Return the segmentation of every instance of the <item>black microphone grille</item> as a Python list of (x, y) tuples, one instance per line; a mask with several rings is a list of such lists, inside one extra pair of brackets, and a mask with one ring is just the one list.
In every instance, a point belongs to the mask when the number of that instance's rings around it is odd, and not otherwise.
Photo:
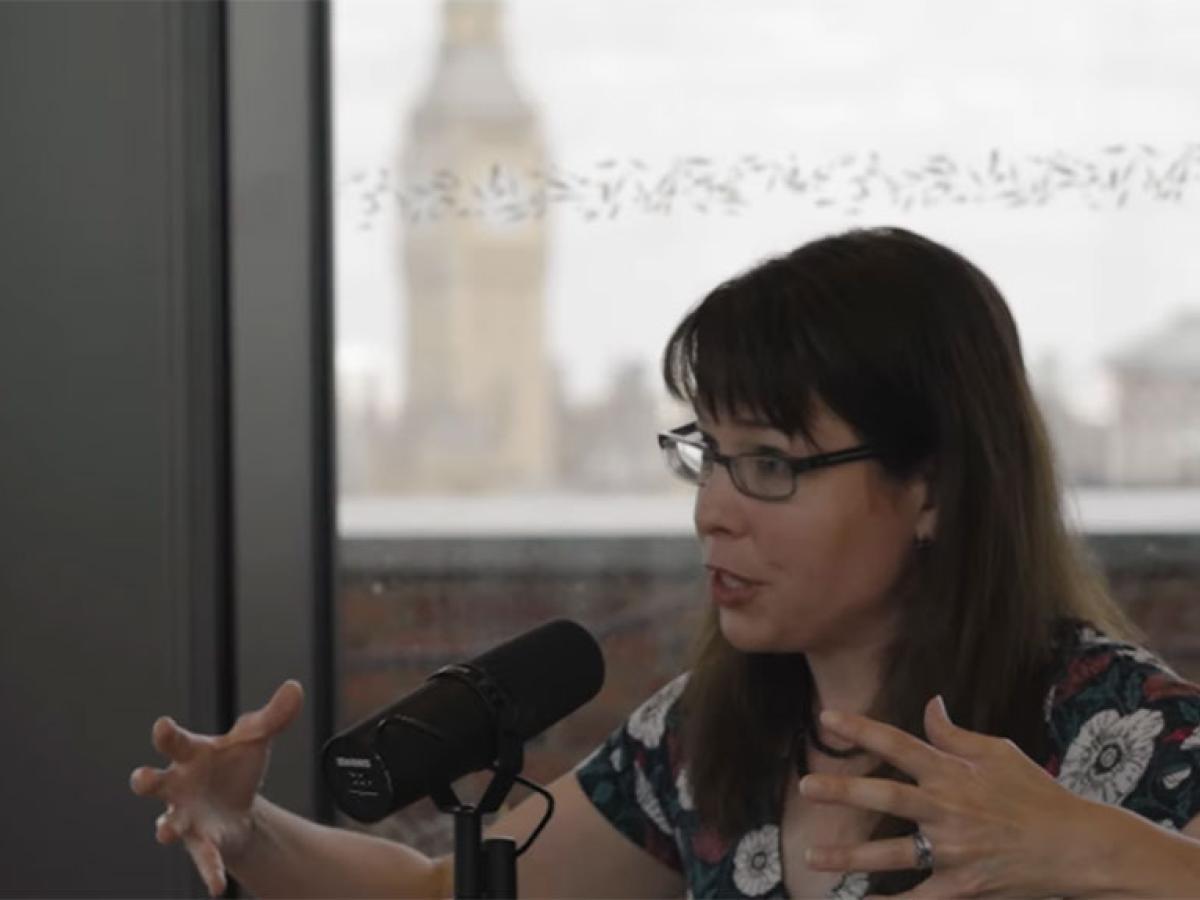
[(525, 740), (532, 738), (593, 698), (602, 687), (605, 671), (604, 660), (597, 642), (587, 630), (573, 620), (560, 619), (548, 622), (486, 652), (467, 664), (484, 672), (502, 686), (515, 703), (517, 713), (515, 726), (520, 737)]

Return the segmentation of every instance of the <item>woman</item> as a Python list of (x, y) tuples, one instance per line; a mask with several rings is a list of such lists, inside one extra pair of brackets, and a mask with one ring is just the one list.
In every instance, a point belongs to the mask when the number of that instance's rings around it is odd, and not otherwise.
[[(1147, 656), (1131, 655), (1096, 677), (1089, 643), (1130, 631), (1065, 532), (1048, 442), (1027, 383), (1015, 325), (998, 291), (977, 268), (949, 249), (898, 228), (827, 237), (764, 263), (716, 288), (684, 320), (669, 340), (663, 364), (667, 387), (695, 409), (695, 421), (658, 438), (672, 469), (698, 486), (694, 520), (709, 574), (711, 609), (692, 667), (645, 704), (575, 771), (552, 784), (559, 811), (520, 865), (519, 884), (529, 896), (860, 896), (912, 887), (954, 855), (912, 807), (819, 793), (834, 784), (922, 790), (894, 753), (819, 717), (824, 710), (866, 714), (907, 735), (923, 736), (926, 701), (939, 694), (956, 720), (977, 732), (1002, 736), (1049, 771), (1062, 768), (1088, 726), (1134, 719), (1141, 730), (1112, 801), (1183, 828), (1200, 810), (1200, 795), (1171, 793), (1160, 780), (1197, 752), (1172, 736), (1200, 720), (1200, 696)], [(155, 724), (155, 745), (173, 759), (170, 769), (134, 772), (134, 791), (163, 797), (170, 805), (158, 828), (161, 841), (183, 838), (213, 891), (222, 887), (226, 863), (255, 894), (432, 896), (449, 894), (449, 865), (390, 843), (312, 825), (255, 796), (269, 740), (296, 713), (300, 693), (293, 683), (219, 739), (189, 735), (167, 720)], [(869, 840), (893, 855), (884, 867), (854, 855), (834, 867), (818, 848)], [(524, 837), (541, 811), (528, 802), (496, 822), (491, 833)], [(1037, 892), (1045, 884), (1011, 881), (981, 888)]]

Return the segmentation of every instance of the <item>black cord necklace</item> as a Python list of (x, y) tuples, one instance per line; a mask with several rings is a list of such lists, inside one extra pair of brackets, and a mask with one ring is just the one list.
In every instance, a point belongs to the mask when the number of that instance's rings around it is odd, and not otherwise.
[[(810, 702), (807, 713), (807, 727), (804, 735), (815, 750), (829, 757), (840, 759), (848, 759), (862, 755), (865, 751), (860, 747), (852, 747), (844, 749), (837, 749), (828, 746), (820, 739), (816, 721), (813, 712), (813, 707)], [(803, 752), (803, 740), (798, 740), (797, 768), (800, 769), (802, 758), (799, 754)]]

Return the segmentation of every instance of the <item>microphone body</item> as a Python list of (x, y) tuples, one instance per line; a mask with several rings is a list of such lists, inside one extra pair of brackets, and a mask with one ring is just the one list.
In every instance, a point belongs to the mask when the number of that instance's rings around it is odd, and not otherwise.
[(596, 696), (604, 680), (604, 662), (597, 642), (582, 626), (568, 620), (554, 620), (523, 634), (465, 663), (444, 667), (409, 695), (333, 737), (322, 750), (322, 771), (340, 809), (358, 821), (375, 822), (471, 772), (488, 768), (496, 759), (503, 736), (523, 742), (539, 734)]

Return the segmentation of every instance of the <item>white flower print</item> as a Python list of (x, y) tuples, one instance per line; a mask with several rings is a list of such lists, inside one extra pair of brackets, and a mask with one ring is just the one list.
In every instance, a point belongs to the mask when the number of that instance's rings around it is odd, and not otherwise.
[(779, 831), (776, 825), (766, 825), (744, 835), (739, 842), (735, 853), (733, 879), (738, 890), (748, 896), (760, 896), (770, 891), (781, 881), (782, 867), (779, 850)]
[(1100, 633), (1089, 627), (1085, 626), (1080, 630), (1080, 643), (1084, 646), (1102, 647), (1111, 648), (1116, 655), (1132, 659), (1136, 662), (1158, 668), (1171, 677), (1178, 679), (1179, 675), (1160, 658), (1149, 650), (1127, 642), (1114, 639)]
[(629, 734), (650, 749), (657, 748), (664, 734), (666, 717), (669, 710), (682, 693), (687, 681), (686, 672), (669, 683), (649, 698), (630, 716), (627, 727)]
[(1121, 803), (1132, 791), (1146, 770), (1154, 751), (1154, 740), (1164, 727), (1162, 712), (1155, 710), (1140, 709), (1123, 718), (1116, 709), (1106, 709), (1098, 713), (1085, 723), (1067, 751), (1057, 780), (1070, 790), (1086, 798), (1114, 805)]
[(1165, 789), (1170, 790), (1175, 790), (1192, 775), (1192, 770), (1190, 766), (1184, 766), (1169, 771), (1161, 776), (1160, 782)]
[(1169, 819), (1163, 819), (1158, 821), (1159, 826), (1171, 831), (1177, 831), (1179, 830), (1173, 820)]
[(1126, 644), (1118, 646), (1116, 650), (1117, 655), (1131, 658), (1137, 662), (1157, 668), (1169, 676), (1179, 681), (1180, 677), (1177, 672), (1164, 662), (1159, 656), (1144, 648)]
[(1046, 695), (1043, 702), (1043, 718), (1045, 722), (1050, 723), (1052, 716), (1052, 712), (1055, 699), (1057, 693), (1058, 685), (1053, 685), (1049, 690)]
[(827, 896), (828, 900), (861, 900), (866, 896), (869, 886), (869, 874), (861, 872), (846, 873)]
[(636, 771), (635, 793), (638, 802), (643, 811), (660, 830), (667, 835), (673, 835), (673, 830), (649, 781), (639, 767)]
[(612, 750), (609, 759), (610, 764), (614, 771), (621, 771), (623, 763), (622, 747), (618, 746)]
[(1180, 746), (1181, 750), (1193, 749), (1200, 746), (1200, 726), (1197, 726), (1188, 737), (1184, 739)]
[(690, 811), (694, 809), (694, 804), (687, 767), (682, 767), (676, 780), (676, 790), (679, 804), (681, 809)]

